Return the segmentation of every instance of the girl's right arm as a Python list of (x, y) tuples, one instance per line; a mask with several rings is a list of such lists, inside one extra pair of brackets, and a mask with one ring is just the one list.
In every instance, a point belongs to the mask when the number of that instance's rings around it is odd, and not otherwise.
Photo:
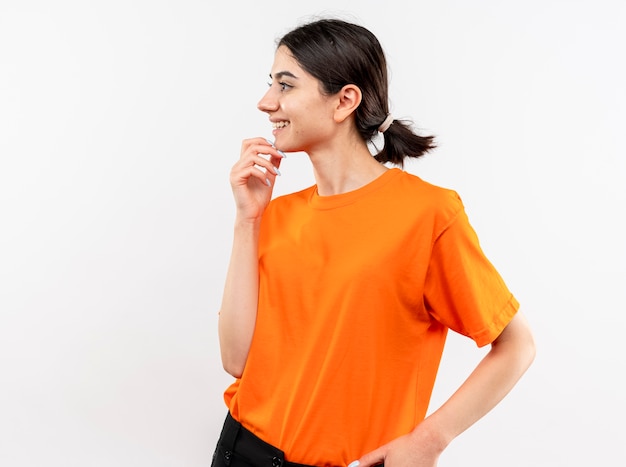
[[(244, 369), (255, 326), (258, 301), (258, 240), (261, 217), (271, 198), (273, 187), (280, 163), (284, 155), (263, 138), (255, 138), (243, 141), (240, 160), (233, 166), (230, 175), (230, 181), (237, 209), (231, 257), (226, 278), (218, 325), (221, 356), (224, 369), (233, 376), (240, 377)], [(269, 160), (261, 155), (266, 154), (270, 156)]]

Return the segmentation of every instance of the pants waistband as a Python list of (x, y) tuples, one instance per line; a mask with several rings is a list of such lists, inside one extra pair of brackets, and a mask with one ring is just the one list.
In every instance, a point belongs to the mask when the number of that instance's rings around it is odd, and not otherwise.
[(283, 451), (264, 441), (243, 426), (228, 413), (219, 439), (218, 446), (219, 455), (224, 456), (224, 462), (229, 467), (234, 456), (256, 467), (315, 467), (303, 464), (293, 463), (285, 460), (285, 456)]

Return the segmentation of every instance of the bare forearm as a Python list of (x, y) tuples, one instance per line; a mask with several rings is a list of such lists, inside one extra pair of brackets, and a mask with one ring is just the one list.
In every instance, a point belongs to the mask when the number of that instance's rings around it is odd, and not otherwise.
[(258, 300), (258, 243), (259, 221), (250, 222), (237, 220), (235, 224), (233, 244), (230, 262), (226, 278), (219, 319), (219, 334), (222, 362), (226, 371), (235, 377), (239, 377), (243, 371), (250, 346), (255, 325)]
[(532, 334), (524, 318), (519, 312), (493, 343), (490, 351), (456, 392), (439, 408), (418, 425), (412, 432), (395, 439), (362, 457), (351, 465), (370, 467), (383, 463), (390, 467), (435, 467), (440, 455), (452, 440), (472, 425), (498, 404), (511, 389), (526, 370), (534, 358), (535, 350)]
[(432, 442), (434, 438), (441, 449), (445, 448), (452, 440), (489, 412), (505, 397), (532, 363), (535, 353), (534, 341), (524, 317), (518, 314), (493, 344), (491, 349), (467, 379), (448, 401), (432, 414), (415, 430), (416, 434), (427, 437)]

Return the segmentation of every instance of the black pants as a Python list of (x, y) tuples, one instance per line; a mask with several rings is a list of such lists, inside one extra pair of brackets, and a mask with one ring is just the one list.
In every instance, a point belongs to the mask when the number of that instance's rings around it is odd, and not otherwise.
[(265, 442), (244, 427), (232, 417), (229, 412), (226, 418), (212, 461), (212, 467), (312, 467), (302, 464), (291, 463), (285, 460), (283, 451)]

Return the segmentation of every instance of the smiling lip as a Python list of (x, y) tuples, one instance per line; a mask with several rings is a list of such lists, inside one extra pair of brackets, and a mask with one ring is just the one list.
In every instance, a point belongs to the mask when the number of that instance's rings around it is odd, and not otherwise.
[(289, 122), (287, 121), (273, 121), (272, 124), (273, 129), (280, 129), (284, 128), (289, 125)]

